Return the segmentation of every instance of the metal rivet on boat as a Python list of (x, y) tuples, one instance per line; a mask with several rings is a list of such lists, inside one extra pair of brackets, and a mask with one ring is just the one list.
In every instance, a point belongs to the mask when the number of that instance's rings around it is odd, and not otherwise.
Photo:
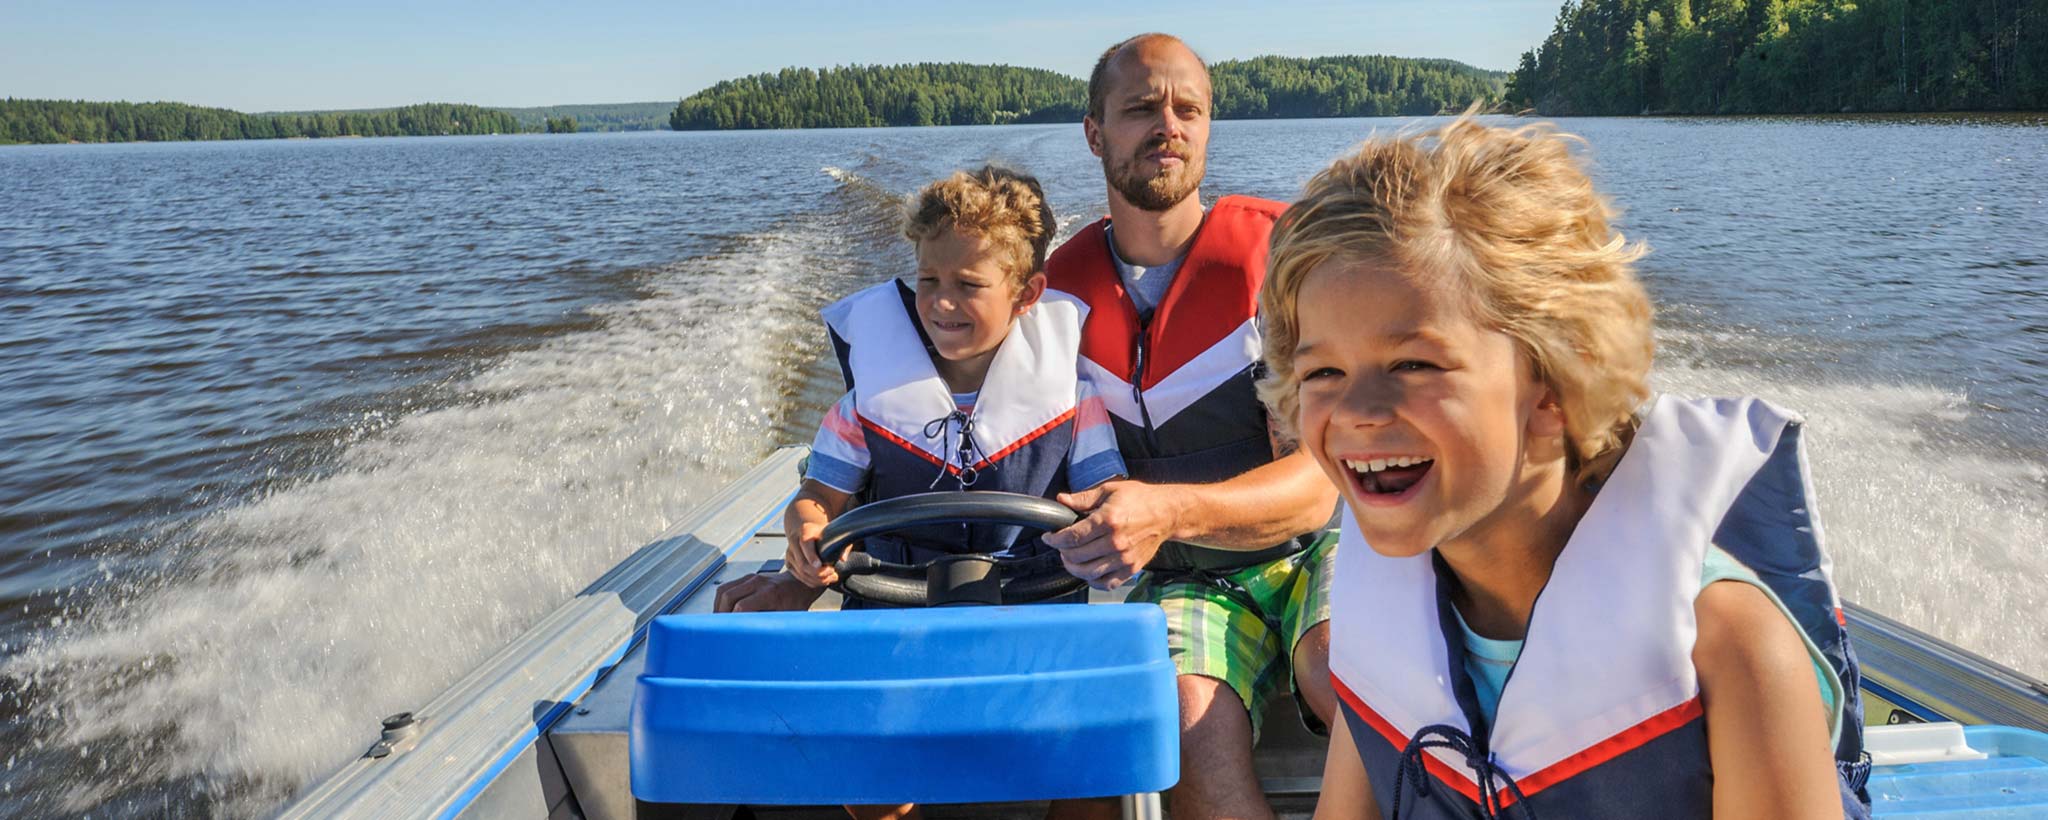
[(382, 727), (387, 731), (405, 727), (414, 723), (414, 714), (408, 711), (394, 714), (382, 719)]
[(586, 707), (579, 707), (575, 710), (575, 714), (580, 715), (587, 715), (590, 713), (590, 709)]

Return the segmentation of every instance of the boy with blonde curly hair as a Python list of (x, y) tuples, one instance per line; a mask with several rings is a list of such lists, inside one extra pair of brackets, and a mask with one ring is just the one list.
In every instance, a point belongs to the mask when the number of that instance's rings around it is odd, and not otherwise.
[(1811, 514), (1797, 417), (1755, 399), (1699, 401), (1650, 396), (1651, 306), (1632, 269), (1644, 251), (1609, 226), (1612, 211), (1571, 152), (1571, 140), (1545, 126), (1494, 129), (1467, 116), (1427, 133), (1370, 141), (1318, 174), (1280, 220), (1261, 298), (1268, 374), (1260, 393), (1332, 481), (1348, 507), (1333, 583), (1331, 671), (1344, 719), (1335, 727), (1317, 817), (1476, 817), (1840, 817), (1867, 813), (1829, 748), (1856, 759), (1855, 672)]

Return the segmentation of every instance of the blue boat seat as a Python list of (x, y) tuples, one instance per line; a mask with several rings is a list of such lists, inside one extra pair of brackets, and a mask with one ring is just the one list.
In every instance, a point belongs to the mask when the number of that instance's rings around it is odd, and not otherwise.
[(1971, 748), (1990, 755), (1982, 760), (1960, 760), (1875, 767), (1867, 784), (1875, 818), (1912, 818), (1930, 820), (2012, 820), (2048, 817), (2048, 734), (2003, 726), (1971, 726), (1962, 733)]
[(646, 671), (637, 681), (630, 726), (630, 781), (636, 799), (661, 803), (801, 805), (996, 802), (1111, 796), (1163, 791), (1178, 780), (1178, 702), (1161, 609), (1147, 606), (1033, 605), (1029, 606), (662, 616), (649, 627)]

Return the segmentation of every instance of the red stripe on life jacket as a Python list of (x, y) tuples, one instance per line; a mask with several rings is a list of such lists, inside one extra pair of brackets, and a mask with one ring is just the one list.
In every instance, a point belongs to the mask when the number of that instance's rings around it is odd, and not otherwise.
[[(1516, 781), (1524, 796), (1532, 797), (1543, 790), (1614, 759), (1703, 716), (1702, 700), (1696, 696)], [(1333, 687), (1341, 699), (1398, 751), (1406, 750), (1409, 738), (1367, 705), (1332, 672)], [(1444, 763), (1433, 755), (1424, 753), (1424, 763), (1430, 773), (1474, 802), (1480, 802), (1477, 786), (1464, 771)], [(1499, 792), (1497, 798), (1502, 809), (1512, 805), (1516, 800), (1512, 792)]]
[[(1619, 732), (1589, 747), (1518, 780), (1524, 794), (1532, 796), (1541, 790), (1612, 760), (1704, 715), (1703, 704), (1698, 695)], [(1512, 802), (1512, 794), (1504, 796)]]
[(1007, 456), (1060, 426), (1075, 418), (1077, 412), (1074, 408), (1069, 410), (1020, 438), (1016, 441), (998, 452), (987, 455), (975, 468), (982, 469)]
[[(1360, 698), (1333, 672), (1331, 676), (1333, 687), (1341, 700), (1400, 754), (1406, 750), (1410, 739), (1370, 707)], [(1423, 759), (1426, 769), (1440, 782), (1451, 787), (1475, 803), (1481, 802), (1477, 786), (1463, 771), (1452, 767), (1431, 754), (1424, 753)]]
[[(1025, 435), (996, 453), (987, 455), (973, 467), (977, 470), (983, 469), (1018, 450), (1075, 418), (1076, 410), (1071, 409)], [(944, 468), (949, 474), (958, 475), (961, 471), (958, 466), (933, 455), (926, 450), (905, 440), (888, 429), (861, 416), (860, 421), (863, 428), (873, 432), (900, 448), (917, 455), (937, 466)]]
[(1214, 203), (1207, 214), (1147, 330), (1147, 361), (1144, 374), (1136, 373), (1134, 346), (1140, 324), (1136, 306), (1125, 290), (1110, 250), (1106, 219), (1090, 225), (1055, 251), (1047, 261), (1048, 286), (1076, 296), (1091, 308), (1082, 330), (1081, 354), (1126, 381), (1148, 389), (1212, 347), (1257, 314), (1258, 292), (1265, 276), (1270, 234), (1285, 204), (1246, 196), (1227, 196)]

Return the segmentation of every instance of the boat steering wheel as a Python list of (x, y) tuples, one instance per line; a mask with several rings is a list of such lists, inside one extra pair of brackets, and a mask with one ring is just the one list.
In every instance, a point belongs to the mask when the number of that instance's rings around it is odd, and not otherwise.
[(885, 562), (862, 553), (847, 552), (848, 546), (861, 539), (919, 526), (947, 524), (990, 524), (1022, 526), (1031, 534), (1063, 529), (1078, 520), (1078, 515), (1065, 506), (1045, 498), (1005, 492), (977, 491), (923, 493), (888, 499), (859, 507), (832, 519), (820, 534), (820, 560), (831, 563), (841, 579), (831, 588), (865, 600), (902, 607), (916, 607), (967, 604), (1023, 604), (1050, 600), (1084, 589), (1086, 583), (1067, 572), (1054, 553), (1021, 558), (974, 554), (948, 555), (913, 565)]

